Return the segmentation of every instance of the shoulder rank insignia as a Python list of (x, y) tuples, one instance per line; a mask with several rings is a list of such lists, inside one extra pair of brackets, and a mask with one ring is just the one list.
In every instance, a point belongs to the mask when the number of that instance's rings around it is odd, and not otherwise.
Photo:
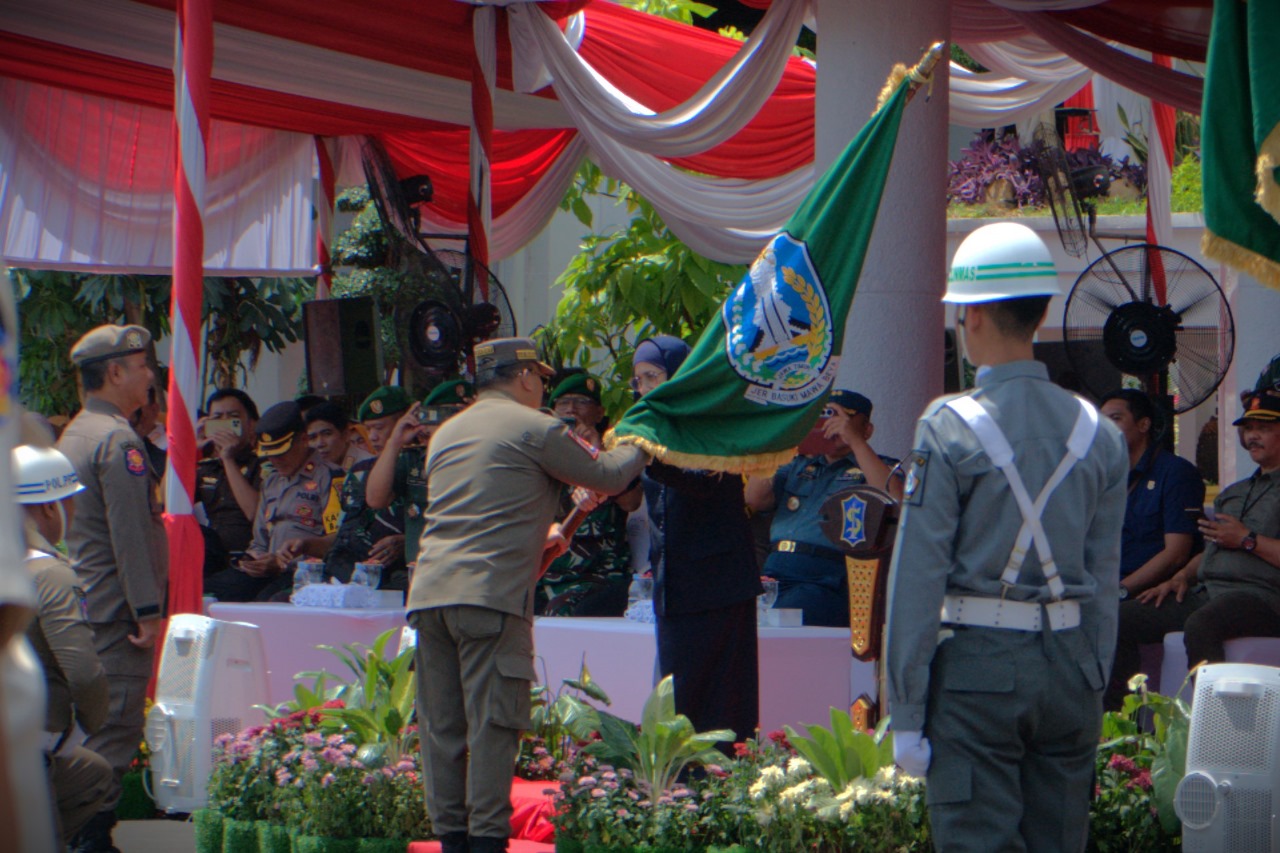
[(146, 461), (140, 449), (136, 447), (128, 447), (124, 454), (126, 467), (129, 473), (136, 476), (144, 476), (147, 472), (147, 466)]

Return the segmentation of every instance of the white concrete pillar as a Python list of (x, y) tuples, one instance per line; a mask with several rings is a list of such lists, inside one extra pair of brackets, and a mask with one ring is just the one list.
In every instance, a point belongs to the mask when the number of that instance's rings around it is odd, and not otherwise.
[[(939, 299), (945, 286), (946, 242), (945, 206), (948, 124), (948, 65), (945, 57), (938, 67), (930, 99), (927, 87), (907, 106), (883, 200), (847, 328), (837, 384), (864, 392), (875, 403), (876, 451), (903, 458), (911, 448), (915, 421), (928, 401), (942, 392), (944, 315)], [(894, 63), (914, 64), (934, 41), (949, 40), (950, 0), (818, 0), (817, 167), (827, 167), (867, 120)]]

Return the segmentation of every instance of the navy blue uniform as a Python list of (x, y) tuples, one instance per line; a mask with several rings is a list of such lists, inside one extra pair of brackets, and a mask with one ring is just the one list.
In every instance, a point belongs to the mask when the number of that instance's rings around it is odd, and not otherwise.
[[(779, 468), (773, 479), (775, 513), (770, 532), (772, 551), (764, 565), (764, 574), (779, 581), (779, 593), (775, 608), (798, 608), (804, 611), (804, 625), (849, 626), (849, 609), (847, 575), (843, 556), (820, 529), (820, 510), (829, 497), (852, 486), (866, 484), (866, 478), (853, 456), (849, 455), (829, 463), (824, 456), (800, 456)], [(882, 460), (892, 469), (899, 460), (881, 456)], [(795, 547), (783, 544), (779, 551), (779, 543), (795, 543)]]

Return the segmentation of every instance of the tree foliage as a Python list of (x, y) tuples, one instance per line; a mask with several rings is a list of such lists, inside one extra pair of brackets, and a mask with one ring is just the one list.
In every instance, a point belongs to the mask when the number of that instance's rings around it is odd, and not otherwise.
[[(20, 269), (13, 269), (9, 273), (17, 294), (20, 323), (19, 395), (25, 407), (48, 416), (72, 415), (80, 406), (75, 370), (69, 358), (70, 349), (81, 336), (96, 326), (109, 323), (141, 325), (159, 339), (170, 332), (171, 277), (161, 276), (106, 275)], [(313, 286), (305, 279), (210, 278), (205, 279), (202, 321), (207, 322), (209, 357), (205, 379), (206, 386), (227, 387), (247, 377), (263, 347), (276, 353), (301, 336), (301, 305)]]
[(589, 367), (606, 381), (605, 404), (611, 415), (617, 416), (630, 401), (628, 386), (635, 341), (663, 332), (688, 339), (701, 333), (746, 267), (715, 262), (693, 252), (667, 228), (652, 205), (625, 184), (605, 177), (594, 164), (584, 163), (561, 205), (589, 229), (594, 226), (589, 197), (610, 197), (632, 216), (626, 227), (604, 233), (590, 232), (584, 237), (580, 250), (556, 282), (565, 288), (552, 321), (539, 333), (545, 352), (555, 366)]

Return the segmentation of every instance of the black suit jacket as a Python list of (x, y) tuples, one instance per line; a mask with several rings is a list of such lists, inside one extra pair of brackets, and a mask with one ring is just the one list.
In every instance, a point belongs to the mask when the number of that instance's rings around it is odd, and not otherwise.
[(674, 615), (708, 610), (752, 599), (762, 591), (744, 500), (743, 480), (737, 475), (687, 471), (655, 461), (645, 471), (643, 482), (651, 525), (656, 528), (651, 562), (655, 567), (655, 612), (661, 615)]

